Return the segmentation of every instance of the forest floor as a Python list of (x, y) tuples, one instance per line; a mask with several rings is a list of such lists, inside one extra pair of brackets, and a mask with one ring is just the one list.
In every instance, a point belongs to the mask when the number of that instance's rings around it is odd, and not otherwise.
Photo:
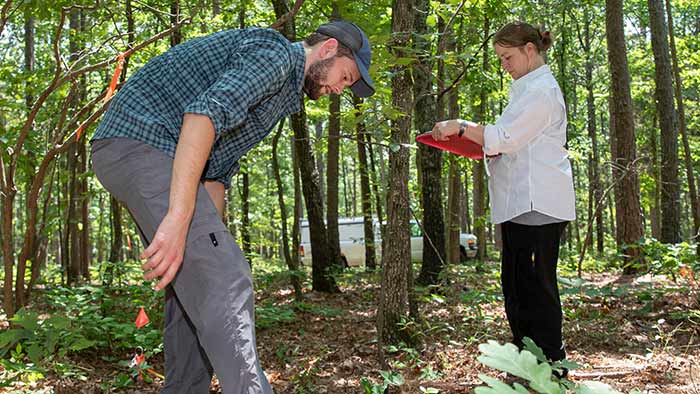
[[(635, 388), (650, 394), (700, 394), (700, 319), (698, 289), (658, 276), (628, 277), (606, 273), (587, 273), (581, 281), (565, 274), (560, 285), (564, 310), (564, 334), (569, 360), (580, 364), (580, 368), (570, 371), (569, 379), (573, 381), (590, 380), (604, 382), (625, 393)], [(279, 273), (256, 276), (257, 298), (258, 346), (263, 365), (276, 393), (362, 393), (361, 378), (377, 383), (384, 379), (380, 376), (375, 322), (379, 293), (379, 276), (354, 269), (339, 276), (342, 294), (329, 295), (307, 291), (303, 303), (296, 303), (284, 275)], [(418, 295), (423, 322), (413, 329), (420, 344), (415, 348), (400, 345), (390, 350), (389, 363), (406, 381), (399, 387), (392, 387), (391, 393), (470, 393), (481, 384), (478, 373), (505, 379), (505, 375), (478, 363), (478, 345), (488, 340), (509, 341), (509, 331), (502, 304), (496, 263), (488, 263), (485, 273), (478, 273), (469, 265), (450, 267), (450, 284), (439, 296), (423, 293)], [(10, 385), (0, 391), (10, 393), (105, 393), (105, 383), (124, 370), (92, 352), (83, 352), (71, 356), (71, 362), (83, 373), (72, 376), (51, 374), (28, 385)], [(112, 391), (132, 393), (157, 393), (162, 381), (153, 381)], [(164, 371), (161, 352), (148, 360), (155, 371)], [(215, 379), (211, 393), (220, 392)]]

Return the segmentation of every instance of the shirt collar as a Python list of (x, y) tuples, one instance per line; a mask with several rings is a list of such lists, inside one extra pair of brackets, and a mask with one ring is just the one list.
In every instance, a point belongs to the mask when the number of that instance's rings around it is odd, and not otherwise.
[(513, 82), (509, 91), (510, 95), (512, 96), (523, 91), (526, 87), (528, 85), (537, 79), (541, 76), (546, 74), (551, 73), (551, 71), (548, 65), (545, 64), (528, 73), (517, 80)]

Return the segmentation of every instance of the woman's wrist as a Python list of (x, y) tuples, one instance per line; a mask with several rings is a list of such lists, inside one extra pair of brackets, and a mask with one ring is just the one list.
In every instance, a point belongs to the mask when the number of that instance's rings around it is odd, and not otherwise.
[(459, 123), (459, 127), (458, 136), (460, 139), (467, 130), (469, 125), (468, 122), (464, 120), (460, 120)]

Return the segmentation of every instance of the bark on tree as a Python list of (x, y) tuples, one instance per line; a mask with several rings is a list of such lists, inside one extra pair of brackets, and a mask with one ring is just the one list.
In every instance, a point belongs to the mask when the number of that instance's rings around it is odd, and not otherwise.
[(360, 175), (361, 203), (363, 218), (364, 241), (365, 247), (365, 267), (367, 271), (374, 271), (376, 268), (376, 255), (374, 225), (372, 210), (370, 182), (366, 147), (367, 143), (367, 132), (365, 122), (361, 119), (363, 99), (353, 94), (353, 101), (357, 123), (356, 127), (358, 158), (358, 163)]
[[(618, 246), (623, 252), (626, 262), (631, 262), (641, 257), (641, 251), (637, 244), (643, 235), (640, 202), (640, 188), (636, 165), (636, 144), (632, 101), (630, 91), (630, 78), (627, 60), (624, 31), (623, 10), (622, 0), (606, 0), (606, 36), (608, 47), (608, 55), (611, 80), (611, 97), (609, 101), (611, 117), (611, 141), (615, 140), (612, 154), (614, 166), (612, 178), (615, 184), (616, 226), (618, 234)], [(626, 272), (634, 272), (633, 266), (627, 263)]]
[[(443, 209), (442, 182), (442, 151), (419, 143), (417, 157), (421, 179), (422, 225), (424, 230), (423, 239), (423, 260), (417, 282), (422, 285), (434, 285), (438, 283), (439, 276), (443, 269), (443, 263), (445, 259), (445, 239)], [(418, 54), (417, 61), (413, 67), (415, 107), (415, 127), (418, 133), (430, 131), (437, 120), (436, 98), (433, 91), (433, 64), (430, 43), (424, 36), (429, 33), (427, 22), (430, 6), (429, 0), (416, 0), (415, 9), (414, 29), (416, 33), (413, 38), (413, 46)]]
[[(342, 270), (343, 266), (341, 255), (338, 224), (339, 194), (338, 184), (339, 180), (340, 120), (340, 96), (332, 93), (329, 97), (329, 112), (327, 146), (327, 164), (326, 177), (327, 191), (326, 195), (327, 201), (327, 207), (326, 216), (328, 240), (329, 256), (331, 260), (331, 264), (338, 270)], [(333, 1), (332, 6), (333, 10), (331, 20), (335, 20), (340, 18), (339, 10), (337, 1)], [(347, 202), (347, 188), (344, 188), (346, 200)]]
[(648, 0), (649, 17), (652, 49), (654, 55), (655, 75), (655, 94), (657, 115), (661, 132), (661, 242), (674, 243), (680, 242), (680, 194), (678, 152), (678, 131), (675, 120), (675, 109), (673, 91), (673, 76), (669, 52), (669, 47), (663, 0)]
[[(487, 221), (486, 214), (486, 197), (485, 160), (479, 160), (474, 163), (472, 168), (473, 190), (473, 230), (477, 239), (477, 259), (482, 263), (486, 258), (487, 249), (486, 234), (486, 225)], [(482, 84), (479, 90), (480, 103), (477, 109), (475, 120), (483, 123), (485, 120), (487, 100), (487, 88)], [(490, 70), (489, 58), (489, 48), (485, 46), (482, 53), (482, 69), (485, 74)], [(485, 39), (489, 36), (490, 28), (490, 21), (487, 15), (485, 15), (483, 29)]]
[[(304, 105), (302, 100), (302, 108), (300, 112), (291, 116), (292, 129), (294, 130), (294, 146), (301, 175), (303, 196), (306, 204), (312, 253), (312, 288), (316, 291), (334, 293), (340, 292), (331, 271), (326, 228), (323, 218), (323, 207), (319, 174), (316, 170), (314, 157), (312, 152)], [(290, 18), (285, 21), (281, 31), (290, 41), (294, 41), (296, 36), (294, 25), (294, 18)], [(288, 4), (283, 0), (272, 0), (276, 15), (279, 19), (289, 11)]]
[[(384, 364), (384, 349), (386, 345), (411, 340), (408, 330), (400, 330), (399, 322), (408, 318), (409, 308), (409, 299), (408, 288), (411, 276), (409, 222), (408, 186), (409, 152), (405, 147), (397, 150), (390, 150), (389, 157), (390, 166), (387, 204), (388, 208), (388, 219), (383, 245), (383, 265), (377, 326), (379, 335), (380, 363)], [(409, 142), (412, 106), (410, 68), (398, 64), (391, 66), (392, 75), (392, 106), (403, 113), (391, 122), (391, 142), (400, 146)], [(411, 0), (394, 0), (392, 10), (392, 37), (390, 41), (390, 49), (395, 59), (407, 56), (406, 50), (409, 46), (413, 22), (412, 11), (413, 5)]]
[[(180, 18), (180, 0), (171, 0), (170, 5), (170, 22), (171, 26), (176, 25)], [(170, 37), (170, 42), (171, 48), (181, 43), (182, 39), (182, 34), (181, 30), (177, 27), (172, 33)]]
[(295, 294), (295, 299), (299, 301), (302, 299), (302, 291), (300, 278), (298, 274), (299, 267), (298, 260), (293, 260), (291, 252), (290, 254), (287, 224), (287, 211), (284, 199), (284, 193), (282, 179), (280, 173), (280, 169), (277, 150), (284, 126), (284, 119), (279, 122), (277, 131), (273, 137), (272, 146), (272, 166), (277, 188), (277, 194), (280, 212), (282, 244), (282, 250), (284, 258), (289, 270), (292, 271), (291, 281)]
[[(689, 194), (691, 213), (693, 220), (692, 237), (697, 237), (700, 232), (700, 205), (698, 199), (698, 194), (696, 186), (692, 161), (692, 155), (688, 140), (687, 129), (685, 115), (685, 107), (682, 92), (683, 83), (681, 78), (675, 39), (674, 25), (671, 0), (666, 0), (666, 10), (668, 22), (669, 38), (673, 70), (673, 74), (675, 82), (674, 89), (677, 108), (678, 122), (679, 130), (681, 135), (684, 152), (684, 161)], [(698, 246), (698, 254), (700, 254), (700, 243)]]

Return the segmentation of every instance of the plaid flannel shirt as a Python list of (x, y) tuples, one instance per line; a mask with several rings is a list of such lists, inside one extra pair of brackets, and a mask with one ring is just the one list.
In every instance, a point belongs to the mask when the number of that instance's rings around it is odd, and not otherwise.
[(145, 66), (133, 75), (114, 97), (92, 140), (108, 138), (130, 138), (144, 142), (174, 157), (183, 119), (185, 113), (204, 114), (214, 123), (216, 137), (202, 179), (217, 180), (229, 188), (231, 176), (239, 170), (238, 160), (268, 134), (280, 119), (301, 109), (302, 91), (306, 53), (301, 42), (291, 43), (275, 30), (256, 28), (225, 31), (190, 40), (149, 61)]

